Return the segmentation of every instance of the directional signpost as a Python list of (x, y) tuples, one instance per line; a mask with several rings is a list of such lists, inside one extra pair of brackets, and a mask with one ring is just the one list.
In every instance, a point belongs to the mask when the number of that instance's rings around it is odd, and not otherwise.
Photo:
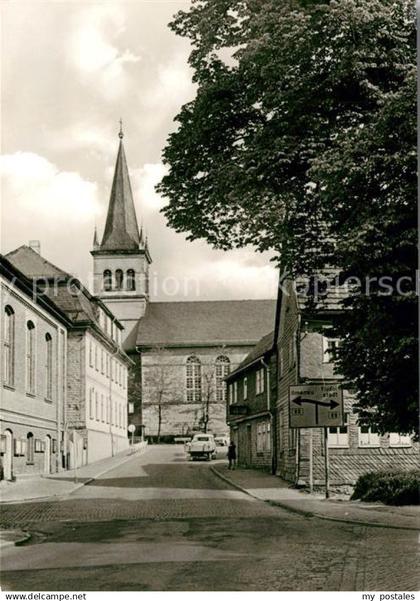
[(337, 427), (343, 426), (343, 400), (342, 391), (337, 384), (303, 384), (305, 385), (290, 386), (289, 395), (289, 406), (290, 428)]
[[(328, 427), (340, 427), (344, 425), (343, 399), (342, 389), (339, 388), (338, 384), (304, 384), (289, 387), (289, 428), (314, 428), (321, 427), (324, 431), (325, 482), (326, 498), (329, 497), (328, 443)], [(310, 480), (312, 483), (312, 455), (310, 458)]]

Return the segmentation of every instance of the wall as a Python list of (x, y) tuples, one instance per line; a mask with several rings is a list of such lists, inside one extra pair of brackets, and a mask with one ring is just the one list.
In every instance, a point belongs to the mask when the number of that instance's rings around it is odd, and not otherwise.
[[(203, 374), (211, 375), (214, 371), (214, 362), (218, 356), (223, 355), (229, 357), (231, 372), (240, 363), (251, 347), (199, 348), (189, 348), (165, 349), (161, 353), (143, 351), (141, 355), (142, 384), (143, 420), (146, 430), (146, 435), (156, 435), (158, 426), (158, 416), (156, 392), (157, 387), (154, 381), (160, 366), (164, 366), (166, 382), (162, 416), (163, 417), (161, 435), (180, 435), (196, 427), (203, 412), (203, 403), (195, 403), (187, 402), (185, 385), (186, 373), (186, 362), (188, 357), (194, 355), (201, 361)], [(203, 385), (203, 397), (208, 390), (210, 396), (210, 420), (208, 426), (208, 430), (216, 434), (225, 434), (229, 430), (226, 421), (226, 402), (215, 402), (215, 387), (213, 379), (213, 383)]]
[[(323, 485), (325, 476), (324, 459), (324, 430), (320, 428), (295, 430), (289, 429), (288, 392), (290, 385), (305, 381), (309, 383), (338, 382), (343, 379), (334, 372), (334, 363), (326, 363), (323, 345), (323, 337), (319, 330), (321, 325), (328, 325), (327, 321), (321, 322), (299, 317), (295, 299), (289, 283), (290, 295), (284, 295), (282, 302), (278, 345), (279, 359), (277, 418), (278, 463), (277, 473), (286, 480), (305, 486), (309, 484), (309, 459), (310, 439), (312, 435), (313, 459), (313, 477), (314, 485)], [(349, 390), (343, 390), (344, 409), (348, 416), (348, 442), (340, 448), (331, 445), (335, 435), (329, 437), (329, 463), (331, 487), (344, 488), (352, 486), (360, 475), (369, 471), (377, 471), (385, 469), (395, 469), (406, 470), (415, 469), (419, 450), (417, 443), (407, 447), (390, 447), (388, 434), (381, 436), (377, 447), (361, 446), (359, 442), (359, 427), (357, 423), (357, 416), (353, 411), (354, 399)], [(294, 332), (297, 332), (297, 363), (290, 359), (290, 342)], [(281, 371), (281, 356), (283, 365)]]
[[(296, 462), (297, 440), (297, 434), (295, 430), (289, 429), (289, 413), (288, 409), (289, 397), (289, 387), (298, 383), (298, 376), (299, 345), (297, 343), (299, 336), (299, 317), (292, 282), (287, 282), (286, 287), (286, 293), (282, 295), (278, 345), (277, 384), (277, 397), (276, 414), (277, 474), (288, 481), (295, 482), (297, 467)], [(294, 347), (294, 352), (290, 354), (290, 344), (292, 340)]]

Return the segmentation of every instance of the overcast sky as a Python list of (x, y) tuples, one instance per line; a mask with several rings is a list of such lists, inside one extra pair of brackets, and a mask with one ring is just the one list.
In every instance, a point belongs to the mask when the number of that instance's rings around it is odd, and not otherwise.
[[(2, 2), (2, 154), (0, 160), (2, 183), (1, 249), (4, 254), (34, 238), (41, 241), (41, 255), (88, 282), (92, 268), (91, 249), (95, 222), (101, 237), (105, 219), (118, 143), (118, 119), (123, 118), (125, 136), (124, 141), (139, 221), (147, 230), (153, 262), (154, 299), (164, 300), (163, 282), (169, 277), (181, 281), (185, 278), (199, 281), (199, 296), (204, 299), (267, 298), (275, 296), (276, 275), (269, 256), (256, 253), (251, 249), (229, 252), (215, 251), (203, 241), (191, 243), (168, 227), (159, 210), (165, 202), (153, 190), (164, 172), (160, 154), (174, 119), (182, 104), (195, 97), (187, 60), (189, 51), (188, 42), (175, 36), (166, 25), (176, 11), (188, 7), (188, 1), (166, 0), (115, 2), (8, 0)], [(187, 286), (187, 296), (196, 298), (196, 286)], [(181, 287), (175, 298), (180, 299), (184, 294)]]

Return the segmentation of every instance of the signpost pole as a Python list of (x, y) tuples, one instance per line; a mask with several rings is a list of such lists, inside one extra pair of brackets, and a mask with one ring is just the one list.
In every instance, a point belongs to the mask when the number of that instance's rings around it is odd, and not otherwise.
[(310, 429), (309, 442), (309, 485), (310, 493), (314, 492), (313, 491), (313, 431), (314, 430)]
[(327, 427), (324, 427), (324, 447), (325, 469), (325, 498), (328, 499), (329, 497), (329, 468), (328, 445), (328, 431)]

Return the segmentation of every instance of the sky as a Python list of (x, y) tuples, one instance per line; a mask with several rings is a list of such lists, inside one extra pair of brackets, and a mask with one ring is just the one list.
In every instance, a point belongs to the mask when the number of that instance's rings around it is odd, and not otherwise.
[(102, 237), (118, 145), (119, 118), (123, 119), (124, 141), (138, 219), (147, 232), (152, 260), (152, 300), (204, 299), (275, 298), (276, 272), (268, 254), (261, 254), (250, 248), (226, 252), (215, 250), (204, 241), (187, 242), (185, 236), (170, 229), (160, 211), (166, 201), (156, 193), (154, 187), (165, 173), (161, 155), (167, 136), (175, 127), (174, 118), (183, 104), (194, 98), (195, 90), (187, 61), (190, 50), (188, 40), (176, 36), (167, 25), (177, 10), (188, 9), (189, 1), (170, 0), (88, 1), (4, 0), (1, 5), (1, 94), (2, 98), (0, 171), (1, 177), (1, 253), (6, 253), (31, 240), (40, 240), (42, 256), (89, 284), (92, 270), (91, 254), (94, 227)]

